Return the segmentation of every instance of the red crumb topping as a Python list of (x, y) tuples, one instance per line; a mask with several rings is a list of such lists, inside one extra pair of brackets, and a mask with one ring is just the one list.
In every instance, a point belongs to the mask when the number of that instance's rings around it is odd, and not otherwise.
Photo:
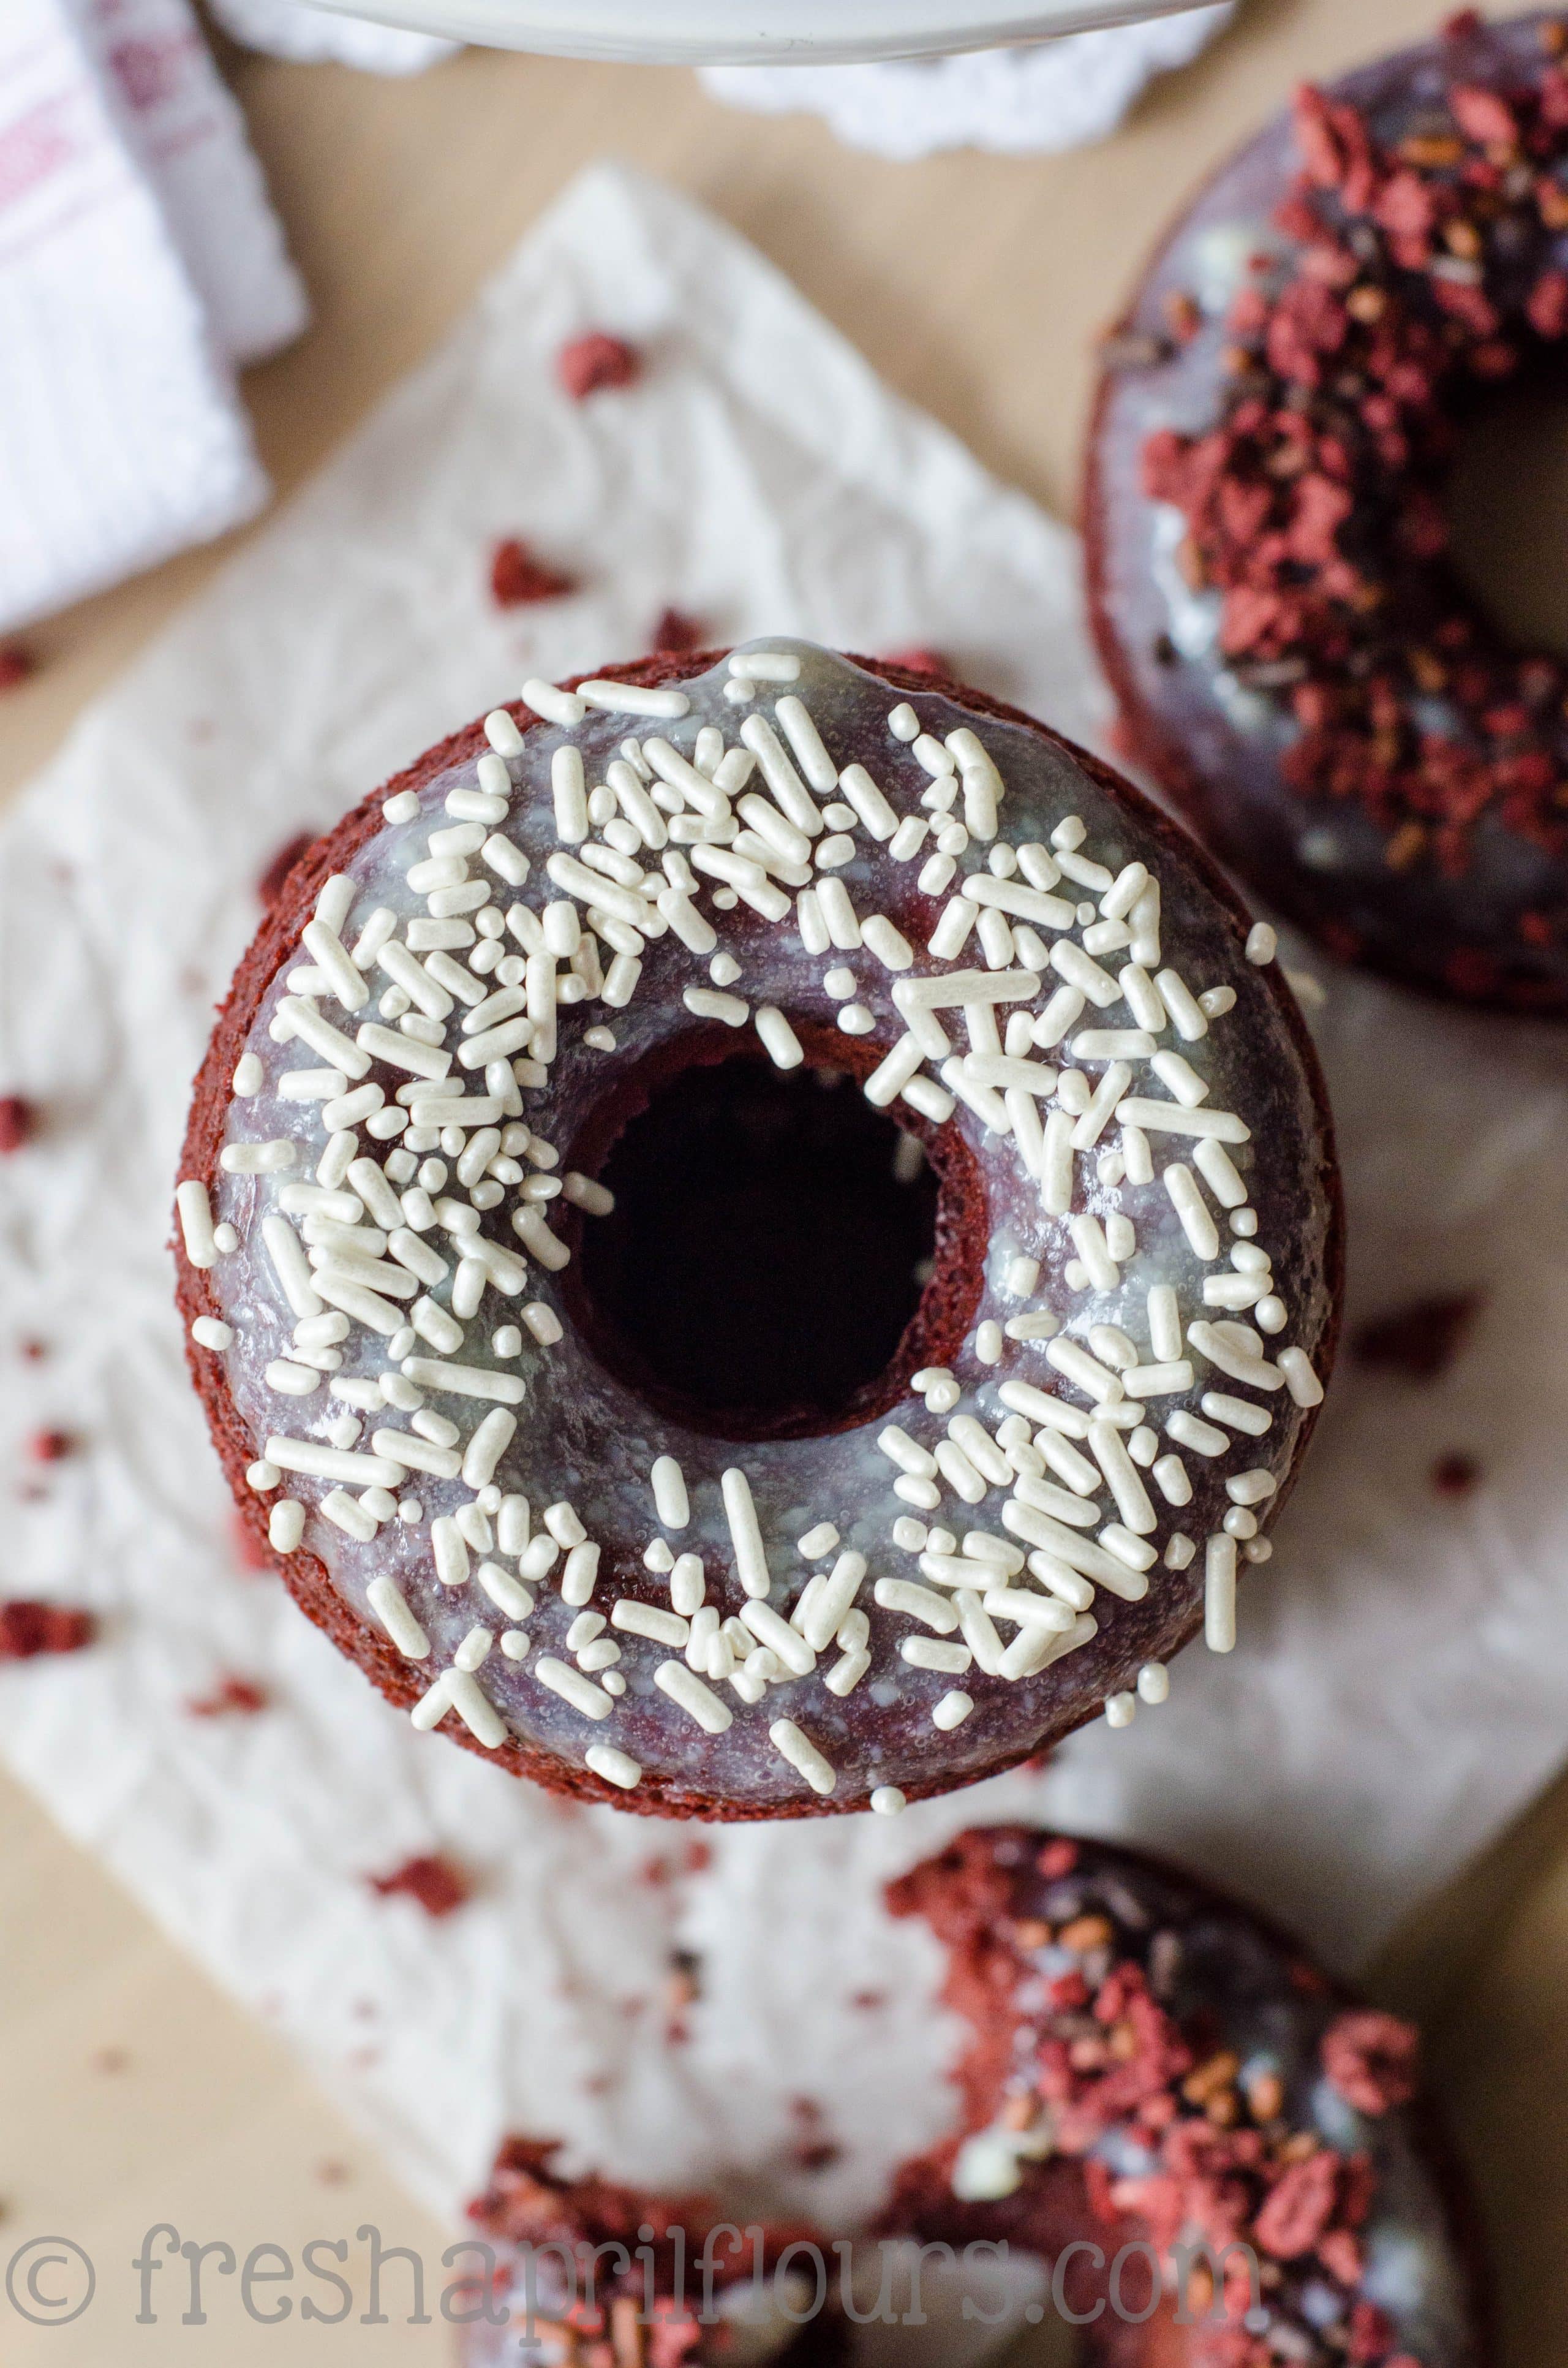
[(249, 1680), (228, 1675), (208, 1696), (191, 1699), (186, 1705), (188, 1714), (200, 1718), (211, 1718), (233, 1714), (249, 1715), (258, 1713), (267, 1707), (268, 1698), (263, 1689)]
[(60, 1429), (40, 1429), (30, 1436), (27, 1443), (27, 1454), (31, 1462), (46, 1463), (60, 1461), (71, 1453), (75, 1443), (71, 1434)]
[[(602, 389), (624, 387), (636, 380), (642, 364), (636, 348), (603, 332), (590, 332), (562, 346), (557, 358), (557, 373), (568, 394), (579, 401)], [(656, 647), (679, 646), (657, 643)]]
[(496, 606), (506, 608), (540, 602), (566, 596), (575, 589), (574, 579), (538, 560), (522, 541), (509, 538), (495, 544), (491, 560), (490, 586)]
[[(1276, 2368), (1282, 2359), (1399, 2368), (1398, 2328), (1359, 2292), (1378, 2178), (1371, 2152), (1326, 2143), (1311, 2104), (1319, 2072), (1358, 2112), (1380, 2118), (1415, 2096), (1418, 2040), (1414, 2028), (1372, 2007), (1291, 2006), (1295, 2033), (1266, 2047), (1242, 2036), (1258, 1998), (1321, 1998), (1324, 1984), (1296, 1979), (1300, 1965), (1223, 1907), (1174, 1886), (1144, 1889), (1142, 1877), (1071, 1841), (995, 1827), (968, 1835), (889, 1888), (894, 1913), (923, 1913), (952, 1952), (949, 1999), (975, 2020), (975, 2052), (961, 2071), (974, 2127), (1016, 2132), (1048, 2195), (1064, 2157), (1080, 2165), (1085, 2214), (1098, 2228), (1144, 2237), (1161, 2257), (1199, 2236), (1222, 2257), (1228, 2245), (1250, 2246), (1258, 2257), (1269, 2320), (1267, 2335), (1240, 2325), (1252, 2302), (1239, 2261), (1228, 2264), (1223, 2301), (1230, 2322), (1211, 2355), (1226, 2368)], [(1011, 2201), (1000, 2206), (1009, 2236), (1030, 2224)]]
[(16, 1153), (29, 1140), (37, 1121), (34, 1105), (17, 1094), (0, 1095), (0, 1156)]
[(431, 1854), (412, 1857), (389, 1875), (369, 1877), (370, 1888), (382, 1896), (406, 1896), (412, 1897), (431, 1918), (441, 1918), (461, 1907), (471, 1896), (472, 1884), (465, 1872), (442, 1855)]
[(41, 1655), (71, 1653), (88, 1645), (97, 1632), (93, 1614), (79, 1609), (36, 1600), (20, 1599), (0, 1603), (0, 1661), (28, 1658)]
[(27, 648), (18, 643), (0, 644), (0, 693), (14, 689), (30, 677), (36, 670), (37, 661)]
[(270, 910), (277, 903), (287, 877), (298, 860), (315, 841), (315, 834), (307, 831), (295, 834), (278, 849), (257, 880), (255, 892), (265, 911)]
[(1458, 1356), (1483, 1302), (1483, 1294), (1467, 1292), (1423, 1301), (1359, 1327), (1352, 1338), (1352, 1352), (1358, 1362), (1373, 1370), (1390, 1372), (1417, 1382), (1432, 1382), (1445, 1372)]
[[(1551, 241), (1568, 223), (1568, 71), (1561, 25), (1547, 24), (1532, 70), (1483, 63), (1506, 87), (1483, 86), (1460, 26), (1445, 103), (1367, 113), (1310, 87), (1297, 95), (1295, 124), (1301, 165), (1274, 218), (1289, 243), (1283, 260), (1264, 258), (1224, 321), (1219, 417), (1203, 434), (1159, 430), (1143, 448), (1145, 492), (1180, 510), (1188, 528), (1177, 562), (1188, 585), (1221, 596), (1220, 649), (1242, 681), (1284, 703), (1299, 730), (1281, 759), (1286, 780), (1303, 796), (1355, 802), (1386, 832), (1385, 860), (1397, 871), (1423, 863), (1462, 876), (1483, 816), (1555, 855), (1568, 848), (1568, 670), (1558, 658), (1507, 648), (1449, 569), (1441, 495), (1460, 418), (1483, 393), (1561, 347), (1568, 330), (1568, 276), (1553, 258)], [(1525, 915), (1519, 935), (1538, 946), (1568, 935), (1568, 912)], [(1471, 951), (1453, 985), (1483, 993), (1494, 984), (1490, 958)]]
[(673, 607), (667, 607), (661, 614), (653, 629), (651, 646), (654, 652), (665, 654), (680, 654), (701, 647), (705, 637), (704, 630), (699, 623)]
[(1324, 2071), (1332, 2085), (1348, 2102), (1363, 2112), (1380, 2115), (1412, 2100), (1415, 2092), (1419, 2041), (1414, 2027), (1383, 2011), (1365, 2007), (1346, 2011), (1325, 2032), (1321, 2048)]

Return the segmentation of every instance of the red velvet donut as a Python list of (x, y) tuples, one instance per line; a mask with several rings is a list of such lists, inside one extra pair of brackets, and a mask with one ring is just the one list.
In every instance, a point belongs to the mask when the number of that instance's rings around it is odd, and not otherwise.
[(1271, 949), (1207, 858), (1124, 781), (1031, 720), (969, 690), (790, 644), (647, 662), (568, 692), (544, 686), (429, 753), (304, 855), (240, 968), (199, 1079), (179, 1184), (180, 1289), (194, 1374), (239, 1504), (302, 1606), (394, 1702), (521, 1775), (649, 1812), (740, 1818), (898, 1806), (1020, 1760), (1088, 1717), (1164, 1699), (1166, 1662), (1204, 1619), (1216, 1649), (1231, 1646), (1234, 1592), (1298, 1467), (1333, 1350), (1342, 1268), (1336, 1178), (1317, 1064)]
[[(969, 2279), (977, 2308), (994, 2309), (998, 2249), (1051, 2272), (1051, 2310), (1077, 2326), (1081, 2368), (1479, 2368), (1487, 2355), (1474, 2218), (1437, 2126), (1418, 2092), (1417, 2033), (1329, 1981), (1295, 1942), (1209, 1886), (1140, 1853), (1006, 1826), (972, 1830), (890, 1887), (893, 1913), (926, 1918), (949, 1952), (946, 1998), (967, 2019), (971, 2041), (957, 2073), (962, 2100), (959, 2128), (929, 2153), (902, 2165), (870, 2237), (980, 2250)], [(512, 2314), (515, 2347), (528, 2278), (519, 2247), (564, 2245), (575, 2264), (608, 2239), (647, 2236), (655, 2307), (690, 2348), (673, 2356), (694, 2362), (730, 2357), (734, 2294), (705, 2302), (703, 2250), (719, 2273), (732, 2268), (729, 2243), (710, 2239), (719, 2207), (677, 2203), (548, 2172), (548, 2149), (513, 2140), (474, 2212), (480, 2229), (499, 2246), (496, 2317)], [(832, 2241), (819, 2231), (766, 2227), (758, 2247), (752, 2324), (770, 2331), (747, 2359), (788, 2358), (803, 2368), (841, 2357), (844, 2268)], [(804, 2240), (818, 2247), (825, 2309), (798, 2332), (784, 2246)], [(468, 2337), (464, 2365), (556, 2355), (508, 2349), (504, 2328), (487, 2327)], [(554, 2256), (534, 2269), (534, 2292), (549, 2293)], [(881, 2281), (856, 2281), (858, 2310)], [(642, 2357), (605, 2351), (602, 2368)]]
[(1167, 234), (1108, 347), (1088, 452), (1085, 523), (1095, 630), (1135, 756), (1191, 814), (1209, 843), (1249, 884), (1340, 957), (1440, 995), (1557, 1016), (1568, 1008), (1568, 669), (1557, 655), (1509, 647), (1449, 564), (1443, 495), (1460, 429), (1494, 390), (1558, 363), (1568, 327), (1568, 40), (1562, 19), (1534, 16), (1489, 25), (1466, 15), (1437, 41), (1383, 59), (1297, 101), (1220, 170)]

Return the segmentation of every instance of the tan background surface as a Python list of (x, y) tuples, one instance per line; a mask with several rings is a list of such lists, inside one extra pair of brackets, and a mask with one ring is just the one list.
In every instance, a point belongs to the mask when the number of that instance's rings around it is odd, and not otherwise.
[[(842, 151), (813, 120), (753, 119), (709, 104), (688, 74), (472, 54), (410, 84), (226, 56), (317, 309), (312, 335), (248, 383), (267, 464), (286, 493), (463, 310), (480, 282), (580, 163), (614, 151), (684, 186), (752, 238), (902, 391), (955, 428), (991, 469), (1070, 515), (1095, 333), (1180, 195), (1303, 75), (1331, 72), (1437, 20), (1428, 0), (1251, 0), (1242, 23), (1191, 70), (1166, 82), (1116, 139), (1066, 159), (1017, 162), (965, 154), (894, 166)], [(430, 2368), (449, 2359), (449, 2329), (403, 2325), (406, 2290), (389, 2282), (389, 2326), (363, 2328), (364, 2277), (347, 2324), (255, 2326), (212, 2260), (205, 2327), (179, 2325), (188, 2271), (178, 2262), (159, 2273), (156, 2325), (138, 2327), (131, 2260), (151, 2222), (235, 2248), (344, 2237), (357, 2263), (364, 2223), (437, 2259), (452, 2234), (424, 2221), (284, 2051), (217, 1994), (13, 1786), (0, 1785), (0, 2271), (16, 2247), (43, 2233), (71, 2235), (97, 2260), (98, 2300), (72, 2328), (24, 2328), (0, 2295), (0, 2358), (24, 2368), (165, 2362)], [(1403, 1935), (1378, 1972), (1381, 1995), (1429, 2011), (1438, 2083), (1481, 2193), (1498, 2272), (1506, 2368), (1542, 2368), (1568, 2353), (1568, 2026), (1558, 2007), (1568, 1977), (1568, 1782), (1448, 1898)], [(189, 556), (29, 634), (41, 668), (0, 716), (0, 796), (26, 780), (88, 698), (209, 575), (222, 552)]]

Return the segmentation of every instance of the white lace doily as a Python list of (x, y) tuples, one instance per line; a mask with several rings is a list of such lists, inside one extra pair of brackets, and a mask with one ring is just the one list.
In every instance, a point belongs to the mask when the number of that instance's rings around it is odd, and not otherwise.
[(1137, 24), (1074, 34), (1035, 47), (997, 50), (943, 59), (835, 66), (725, 66), (704, 69), (699, 77), (711, 95), (732, 104), (772, 114), (806, 109), (821, 115), (846, 143), (902, 161), (961, 145), (1010, 154), (1055, 153), (1103, 138), (1118, 125), (1152, 79), (1193, 59), (1230, 19), (1233, 0)]

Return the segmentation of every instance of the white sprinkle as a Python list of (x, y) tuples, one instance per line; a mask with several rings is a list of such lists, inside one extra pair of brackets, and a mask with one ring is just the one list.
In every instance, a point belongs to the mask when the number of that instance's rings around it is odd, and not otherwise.
[(672, 687), (647, 688), (597, 678), (579, 684), (576, 695), (581, 700), (609, 712), (627, 713), (677, 720), (690, 712), (690, 698), (684, 692)]
[(1176, 1409), (1166, 1417), (1165, 1428), (1167, 1435), (1194, 1452), (1211, 1458), (1226, 1452), (1232, 1443), (1226, 1433), (1210, 1424), (1202, 1421), (1184, 1409)]
[(270, 1508), (268, 1525), (268, 1541), (274, 1551), (290, 1554), (298, 1548), (303, 1534), (306, 1512), (302, 1504), (291, 1497), (283, 1497), (277, 1500)]
[(1252, 926), (1245, 941), (1244, 951), (1248, 962), (1258, 966), (1267, 965), (1275, 959), (1278, 947), (1278, 935), (1268, 923), (1258, 921)]
[(862, 1089), (866, 1098), (874, 1107), (885, 1108), (894, 1100), (921, 1066), (925, 1056), (914, 1032), (906, 1032), (865, 1082)]
[(610, 1696), (576, 1668), (550, 1655), (540, 1656), (533, 1665), (533, 1674), (544, 1684), (572, 1706), (589, 1718), (599, 1721), (608, 1716), (614, 1705)]
[[(534, 1610), (534, 1598), (529, 1589), (494, 1561), (482, 1560), (475, 1575), (478, 1586), (503, 1614), (513, 1621), (525, 1621)], [(502, 1551), (511, 1551), (503, 1541)]]
[(258, 1459), (247, 1467), (245, 1477), (249, 1486), (257, 1493), (267, 1492), (278, 1486), (281, 1476), (279, 1470), (265, 1459)]
[(1178, 973), (1169, 967), (1157, 973), (1154, 983), (1169, 1018), (1185, 1042), (1197, 1042), (1208, 1033), (1208, 1018)]
[(899, 826), (898, 819), (881, 790), (863, 766), (853, 764), (846, 768), (838, 779), (838, 785), (848, 803), (872, 837), (880, 842), (895, 841)]
[(644, 1637), (677, 1649), (684, 1649), (689, 1635), (688, 1621), (674, 1611), (633, 1599), (622, 1597), (612, 1607), (611, 1622), (618, 1630)]
[(419, 802), (416, 794), (409, 790), (395, 794), (383, 802), (381, 812), (388, 825), (402, 825), (416, 818), (419, 812)]
[(613, 1746), (596, 1743), (585, 1752), (585, 1765), (600, 1778), (622, 1790), (632, 1790), (641, 1781), (642, 1770), (641, 1764), (628, 1753)]
[(1290, 1395), (1296, 1405), (1305, 1409), (1321, 1404), (1324, 1394), (1323, 1385), (1305, 1353), (1299, 1348), (1292, 1347), (1278, 1350), (1277, 1360)]
[(201, 1315), (192, 1321), (190, 1327), (191, 1338), (200, 1346), (213, 1351), (222, 1352), (232, 1347), (234, 1338), (233, 1327), (220, 1319)]
[(655, 1686), (710, 1735), (723, 1734), (733, 1723), (733, 1712), (685, 1662), (672, 1658), (661, 1662), (653, 1672)]
[(1045, 1351), (1048, 1361), (1057, 1370), (1100, 1403), (1111, 1405), (1124, 1396), (1124, 1386), (1119, 1377), (1104, 1367), (1079, 1342), (1067, 1338), (1058, 1338), (1048, 1341)]
[(801, 1064), (804, 1058), (803, 1050), (786, 1016), (773, 1005), (762, 1005), (756, 1013), (756, 1032), (775, 1065), (781, 1070), (788, 1071)]
[(1205, 1101), (1210, 1090), (1208, 1082), (1198, 1075), (1181, 1055), (1172, 1051), (1154, 1051), (1150, 1064), (1151, 1067), (1175, 1099), (1189, 1108), (1194, 1108)]
[(680, 1463), (673, 1457), (666, 1454), (654, 1459), (650, 1476), (657, 1519), (666, 1528), (678, 1531), (687, 1527), (690, 1515), (688, 1493)]
[(722, 1497), (734, 1552), (736, 1573), (748, 1598), (767, 1598), (771, 1583), (758, 1520), (746, 1473), (735, 1466), (723, 1471), (721, 1481)]
[(838, 771), (824, 746), (812, 715), (799, 697), (790, 694), (777, 700), (775, 712), (808, 784), (818, 792), (831, 792), (838, 782)]
[(426, 1658), (431, 1651), (430, 1638), (412, 1611), (394, 1578), (383, 1574), (371, 1580), (366, 1591), (369, 1605), (403, 1656), (416, 1660)]
[(921, 1479), (933, 1479), (938, 1469), (932, 1455), (897, 1425), (888, 1425), (879, 1433), (877, 1443), (881, 1451), (905, 1473)]
[(1233, 1649), (1236, 1638), (1235, 1599), (1237, 1547), (1235, 1539), (1221, 1531), (1209, 1537), (1205, 1551), (1205, 1640), (1210, 1651), (1224, 1654)]
[(836, 1772), (822, 1753), (792, 1720), (780, 1719), (772, 1723), (769, 1728), (770, 1739), (780, 1755), (803, 1776), (812, 1790), (822, 1795), (831, 1794), (836, 1786)]
[(523, 702), (544, 721), (570, 729), (581, 723), (585, 714), (585, 701), (582, 696), (563, 690), (540, 677), (530, 677), (522, 685)]
[(876, 1788), (870, 1793), (869, 1805), (873, 1813), (885, 1817), (900, 1815), (907, 1805), (905, 1793), (896, 1786), (882, 1785)]
[(1232, 1378), (1267, 1392), (1277, 1391), (1286, 1380), (1284, 1359), (1291, 1352), (1282, 1351), (1278, 1366), (1259, 1358), (1250, 1345), (1241, 1346), (1233, 1336), (1237, 1327), (1197, 1319), (1187, 1326), (1187, 1338), (1198, 1352)]
[(1189, 1167), (1181, 1163), (1172, 1163), (1164, 1170), (1163, 1182), (1193, 1252), (1206, 1262), (1219, 1256), (1220, 1240), (1216, 1225)]
[(799, 678), (801, 662), (794, 654), (766, 649), (747, 648), (732, 653), (727, 662), (728, 671), (733, 677), (780, 683), (793, 682)]
[(766, 1600), (754, 1597), (743, 1605), (740, 1616), (744, 1626), (765, 1645), (772, 1651), (782, 1667), (796, 1676), (809, 1675), (815, 1665), (815, 1652), (801, 1634), (777, 1613)]
[(969, 1717), (974, 1707), (972, 1697), (963, 1691), (955, 1689), (947, 1692), (934, 1707), (931, 1714), (933, 1725), (945, 1732), (954, 1730)]
[(556, 1344), (563, 1336), (563, 1327), (556, 1312), (544, 1302), (530, 1302), (520, 1310), (523, 1323), (539, 1345), (548, 1347)]
[(472, 1674), (460, 1666), (448, 1672), (446, 1683), (449, 1703), (483, 1747), (489, 1749), (500, 1748), (506, 1740), (507, 1731), (504, 1722)]

